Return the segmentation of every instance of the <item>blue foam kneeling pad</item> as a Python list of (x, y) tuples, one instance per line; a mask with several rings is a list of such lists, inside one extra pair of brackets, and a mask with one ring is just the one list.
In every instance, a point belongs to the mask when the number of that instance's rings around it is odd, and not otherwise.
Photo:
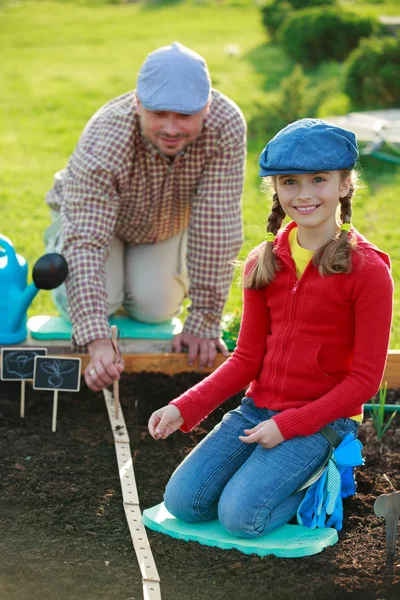
[[(149, 324), (136, 321), (125, 315), (116, 315), (109, 319), (110, 325), (116, 325), (120, 333), (120, 338), (170, 340), (182, 330), (182, 323), (177, 317), (159, 324)], [(62, 317), (41, 315), (32, 317), (28, 320), (27, 327), (32, 338), (43, 340), (55, 339), (60, 340), (67, 340), (71, 339), (72, 333), (72, 327), (71, 323)]]
[(311, 529), (298, 525), (285, 525), (280, 528), (257, 539), (244, 539), (229, 534), (221, 525), (218, 520), (194, 524), (186, 523), (175, 518), (168, 512), (163, 503), (144, 510), (142, 520), (148, 528), (168, 535), (175, 538), (180, 538), (187, 541), (196, 541), (207, 546), (215, 546), (225, 549), (236, 549), (246, 554), (256, 554), (260, 556), (272, 555), (285, 558), (298, 558), (319, 553), (326, 547), (335, 544), (338, 540), (337, 530), (330, 528)]

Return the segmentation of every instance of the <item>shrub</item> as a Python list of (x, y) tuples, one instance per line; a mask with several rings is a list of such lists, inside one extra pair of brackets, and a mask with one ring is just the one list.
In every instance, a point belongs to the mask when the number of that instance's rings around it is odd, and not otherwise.
[(354, 104), (368, 108), (378, 108), (393, 107), (398, 105), (400, 97), (400, 38), (386, 37), (384, 38), (374, 38), (362, 41), (359, 47), (350, 54), (346, 61), (344, 71), (344, 89)]
[(303, 117), (313, 117), (317, 114), (318, 108), (321, 103), (329, 94), (332, 88), (332, 81), (326, 81), (318, 85), (311, 85), (310, 80), (305, 74), (301, 65), (297, 63), (290, 75), (283, 79), (280, 87), (278, 100), (272, 106), (279, 118), (287, 124)]
[(324, 6), (337, 4), (337, 0), (290, 0), (291, 3), (294, 9), (298, 10), (299, 9), (307, 8)]
[(276, 33), (286, 18), (291, 12), (293, 9), (291, 3), (286, 0), (270, 0), (261, 8), (262, 22), (268, 33), (272, 41), (276, 41)]
[(261, 7), (262, 22), (272, 41), (277, 41), (277, 32), (278, 30), (285, 20), (293, 11), (298, 9), (315, 7), (325, 5), (336, 5), (338, 0), (266, 0), (268, 2)]
[(305, 117), (316, 117), (319, 105), (331, 94), (333, 86), (331, 80), (327, 80), (318, 85), (312, 84), (310, 80), (305, 74), (301, 65), (297, 64), (289, 75), (282, 80), (277, 96), (273, 100), (269, 100), (264, 106), (258, 105), (255, 114), (249, 123), (249, 138), (263, 137), (265, 139), (273, 137), (277, 132), (288, 124), (298, 119)]
[(353, 13), (344, 11), (338, 12), (333, 8), (315, 8), (296, 11), (287, 18), (278, 32), (281, 36), (282, 45), (288, 53), (302, 63), (316, 64), (324, 60), (333, 60), (340, 61), (345, 59), (351, 50), (357, 46), (361, 38), (368, 37), (379, 30), (379, 24), (377, 20), (371, 17), (360, 17)]

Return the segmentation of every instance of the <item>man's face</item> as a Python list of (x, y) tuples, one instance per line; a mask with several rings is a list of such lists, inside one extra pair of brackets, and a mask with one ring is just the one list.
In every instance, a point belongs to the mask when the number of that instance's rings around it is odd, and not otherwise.
[(207, 106), (200, 112), (193, 115), (189, 115), (168, 111), (148, 111), (137, 99), (137, 104), (136, 111), (140, 118), (140, 122), (143, 135), (166, 156), (172, 157), (178, 154), (191, 143), (201, 134), (204, 122), (210, 106)]

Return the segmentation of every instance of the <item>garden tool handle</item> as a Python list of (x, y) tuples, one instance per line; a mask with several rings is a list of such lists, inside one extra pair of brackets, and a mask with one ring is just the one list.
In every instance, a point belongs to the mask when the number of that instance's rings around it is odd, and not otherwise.
[[(118, 363), (121, 357), (121, 353), (118, 346), (118, 341), (119, 333), (118, 329), (116, 325), (111, 325), (111, 340), (115, 355), (114, 363)], [(113, 384), (114, 405), (115, 411), (115, 418), (118, 419), (119, 403), (119, 381), (115, 380)]]

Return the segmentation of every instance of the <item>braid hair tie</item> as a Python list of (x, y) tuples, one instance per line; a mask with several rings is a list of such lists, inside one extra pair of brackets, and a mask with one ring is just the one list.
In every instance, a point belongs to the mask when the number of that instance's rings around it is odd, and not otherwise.
[(265, 241), (269, 242), (273, 242), (274, 241), (276, 237), (272, 232), (268, 232), (265, 237)]
[(343, 231), (349, 231), (351, 227), (351, 223), (344, 223), (340, 226), (340, 230)]

